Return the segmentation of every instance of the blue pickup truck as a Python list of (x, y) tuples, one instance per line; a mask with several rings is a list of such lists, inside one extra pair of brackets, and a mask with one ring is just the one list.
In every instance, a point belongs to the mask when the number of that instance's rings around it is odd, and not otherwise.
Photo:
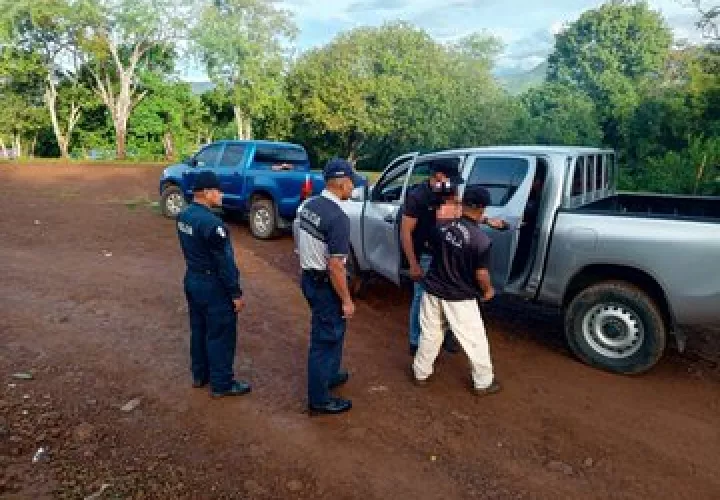
[(223, 210), (234, 211), (247, 215), (252, 234), (258, 239), (271, 239), (282, 230), (290, 227), (300, 204), (306, 198), (319, 193), (325, 187), (321, 174), (311, 172), (308, 156), (304, 148), (295, 144), (254, 140), (250, 141), (220, 141), (208, 144), (191, 157), (178, 164), (167, 167), (163, 172), (160, 181), (161, 207), (165, 216), (175, 218), (191, 198), (194, 178), (199, 170), (213, 170), (218, 177), (223, 193)]

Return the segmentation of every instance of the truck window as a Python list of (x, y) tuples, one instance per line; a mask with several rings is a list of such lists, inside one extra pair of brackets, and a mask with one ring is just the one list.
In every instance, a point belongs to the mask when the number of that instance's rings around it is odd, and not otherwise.
[(589, 155), (585, 158), (587, 158), (586, 175), (586, 180), (585, 185), (588, 193), (595, 191), (596, 187), (594, 186), (595, 176), (595, 155)]
[(293, 165), (301, 163), (307, 163), (308, 157), (304, 149), (297, 147), (286, 147), (262, 144), (258, 144), (255, 150), (255, 158), (252, 160), (257, 163), (276, 164), (288, 164)]
[(199, 152), (195, 158), (197, 162), (197, 167), (213, 168), (216, 166), (220, 152), (223, 146), (222, 144), (212, 144)]
[(245, 146), (241, 144), (227, 144), (224, 151), (219, 163), (217, 167), (237, 167), (241, 163), (244, 156)]
[(575, 167), (573, 175), (573, 181), (572, 185), (571, 196), (582, 196), (585, 191), (585, 159), (582, 155), (576, 159)]
[(504, 206), (509, 202), (527, 175), (529, 166), (525, 159), (515, 158), (480, 157), (475, 160), (468, 181), (468, 185), (480, 185), (486, 188), (491, 196), (491, 206)]
[(372, 201), (376, 202), (393, 203), (400, 200), (408, 171), (410, 165), (410, 161), (406, 161), (393, 169), (385, 175), (380, 180), (373, 190), (372, 195)]

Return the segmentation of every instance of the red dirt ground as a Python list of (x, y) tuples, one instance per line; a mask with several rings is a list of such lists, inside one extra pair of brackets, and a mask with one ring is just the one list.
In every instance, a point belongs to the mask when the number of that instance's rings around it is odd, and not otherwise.
[[(188, 367), (188, 324), (181, 284), (184, 268), (173, 225), (152, 208), (160, 169), (143, 167), (21, 166), (0, 165), (0, 498), (84, 498), (108, 485), (100, 498), (332, 498), (336, 499), (573, 498), (720, 498), (720, 374), (717, 330), (693, 332), (687, 354), (670, 353), (651, 373), (638, 377), (621, 377), (594, 370), (574, 360), (566, 350), (557, 318), (549, 312), (505, 300), (485, 311), (493, 357), (505, 390), (497, 396), (477, 400), (466, 390), (467, 366), (463, 355), (441, 355), (434, 383), (425, 390), (410, 385), (405, 371), (410, 361), (406, 351), (407, 294), (381, 283), (372, 286), (348, 329), (345, 361), (353, 376), (340, 393), (353, 399), (355, 408), (344, 416), (308, 418), (304, 413), (306, 351), (309, 315), (297, 284), (297, 266), (289, 237), (270, 242), (253, 241), (243, 223), (231, 223), (237, 258), (244, 277), (248, 306), (240, 318), (237, 372), (255, 384), (252, 396), (215, 402), (205, 391), (190, 389)], [(127, 413), (120, 408), (136, 397), (140, 405)], [(17, 372), (32, 372), (32, 381), (12, 378)], [(49, 450), (32, 464), (33, 454), (42, 446)]]

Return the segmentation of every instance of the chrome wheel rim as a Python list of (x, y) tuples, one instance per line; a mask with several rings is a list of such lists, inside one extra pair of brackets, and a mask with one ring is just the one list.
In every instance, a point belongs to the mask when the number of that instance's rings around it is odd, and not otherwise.
[(168, 214), (172, 216), (176, 216), (181, 213), (185, 206), (185, 201), (183, 197), (180, 193), (173, 193), (168, 195), (166, 199), (166, 207)]
[(271, 225), (271, 214), (267, 208), (262, 208), (255, 211), (253, 218), (253, 224), (257, 232), (261, 234), (266, 234), (269, 232)]
[(604, 303), (595, 306), (588, 311), (583, 318), (582, 327), (584, 337), (588, 344), (597, 352), (609, 358), (618, 359), (630, 357), (636, 353), (642, 345), (645, 337), (645, 331), (642, 321), (636, 312), (625, 305), (614, 303)]

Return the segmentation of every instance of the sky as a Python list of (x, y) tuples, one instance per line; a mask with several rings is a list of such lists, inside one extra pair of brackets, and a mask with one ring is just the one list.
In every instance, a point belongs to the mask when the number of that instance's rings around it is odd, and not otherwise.
[[(484, 31), (503, 39), (506, 49), (497, 61), (497, 73), (508, 73), (529, 70), (541, 63), (553, 48), (553, 35), (566, 23), (576, 20), (583, 11), (602, 5), (602, 0), (450, 0), (282, 0), (281, 5), (293, 13), (300, 31), (297, 41), (298, 49), (303, 50), (327, 43), (339, 33), (358, 26), (377, 25), (387, 21), (404, 20), (424, 29), (439, 41), (449, 41), (474, 32)], [(693, 24), (697, 19), (696, 10), (687, 6), (691, 0), (650, 0), (650, 7), (662, 12), (678, 38), (698, 41), (698, 34)]]

